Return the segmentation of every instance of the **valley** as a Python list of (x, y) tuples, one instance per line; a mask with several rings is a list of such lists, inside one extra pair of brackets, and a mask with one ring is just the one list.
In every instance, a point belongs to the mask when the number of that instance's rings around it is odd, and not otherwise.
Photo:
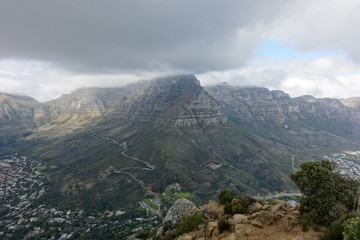
[[(267, 196), (283, 192), (297, 193), (298, 189), (288, 176), (300, 167), (301, 162), (319, 160), (326, 156), (340, 163), (342, 171), (358, 174), (356, 155), (336, 156), (329, 153), (345, 152), (360, 148), (360, 115), (355, 101), (332, 99), (319, 99), (309, 96), (293, 98), (281, 91), (258, 88), (243, 88), (226, 84), (202, 87), (194, 75), (182, 75), (145, 81), (120, 88), (90, 88), (80, 89), (49, 102), (41, 103), (33, 99), (1, 93), (0, 104), (0, 159), (13, 159), (20, 163), (25, 161), (13, 154), (36, 160), (26, 170), (34, 183), (32, 192), (24, 192), (12, 196), (13, 183), (2, 175), (4, 187), (0, 196), (15, 200), (24, 195), (24, 207), (29, 200), (33, 205), (29, 206), (50, 219), (57, 217), (65, 219), (58, 234), (86, 234), (104, 234), (105, 229), (119, 229), (128, 235), (134, 227), (155, 226), (161, 222), (161, 217), (176, 199), (184, 196), (199, 204), (215, 198), (221, 190), (227, 188), (236, 193), (245, 193), (255, 196)], [(78, 223), (81, 230), (66, 231), (66, 221), (74, 221), (75, 215), (67, 220), (66, 215), (68, 211), (75, 214), (84, 213)], [(13, 163), (2, 161), (2, 172)], [(58, 216), (51, 214), (51, 209), (63, 212)], [(3, 233), (8, 234), (4, 229), (13, 226), (3, 222)], [(13, 212), (17, 218), (13, 223), (18, 222), (21, 213)], [(11, 206), (16, 208), (21, 201), (17, 200)], [(58, 229), (58, 225), (49, 225), (49, 229)]]

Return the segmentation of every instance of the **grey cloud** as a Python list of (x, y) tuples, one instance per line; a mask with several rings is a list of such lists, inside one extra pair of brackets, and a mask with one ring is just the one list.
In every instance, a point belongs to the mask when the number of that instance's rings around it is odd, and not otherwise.
[(360, 38), (360, 24), (359, 26), (360, 17), (359, 13), (360, 9), (360, 2), (357, 0), (348, 0), (344, 1), (334, 0), (320, 0), (316, 1), (300, 0), (285, 6), (282, 13), (272, 25), (271, 37), (296, 48), (302, 52), (323, 51), (338, 51), (358, 63), (360, 62), (360, 48), (358, 43)]
[(253, 49), (258, 45), (268, 23), (274, 20), (279, 10), (287, 1), (283, 0), (269, 1), (264, 0), (254, 1), (250, 0), (230, 1), (201, 0), (197, 1), (190, 0), (174, 1), (162, 0), (140, 1), (133, 0), (125, 1), (108, 0), (104, 1), (71, 0), (51, 1), (29, 0), (25, 1), (0, 1), (0, 59), (10, 58), (33, 59), (48, 62), (66, 69), (79, 72), (111, 72), (149, 70), (166, 70), (173, 69), (193, 72), (197, 73), (212, 70), (223, 70), (240, 67), (251, 57)]

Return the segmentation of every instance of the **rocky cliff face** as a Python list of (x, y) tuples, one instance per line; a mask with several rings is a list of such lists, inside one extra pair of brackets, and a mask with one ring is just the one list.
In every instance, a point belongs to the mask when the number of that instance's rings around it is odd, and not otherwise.
[(244, 121), (259, 120), (273, 120), (282, 122), (307, 118), (347, 119), (351, 119), (355, 121), (360, 121), (360, 114), (355, 109), (343, 104), (347, 101), (341, 101), (337, 99), (331, 99), (327, 98), (323, 99), (318, 99), (311, 96), (303, 96), (295, 98), (292, 98), (287, 94), (279, 90), (271, 91), (265, 88), (252, 88), (234, 87), (225, 84), (206, 88), (206, 89), (221, 105), (224, 112), (230, 116)]
[(0, 93), (0, 119), (5, 120), (24, 118), (32, 118), (33, 114), (34, 106), (35, 106), (39, 103), (36, 100), (29, 97), (25, 97), (10, 95), (11, 94)]
[(46, 123), (63, 123), (69, 120), (74, 120), (112, 115), (122, 118), (130, 118), (142, 120), (154, 120), (162, 124), (172, 125), (176, 127), (183, 127), (195, 125), (199, 125), (216, 124), (226, 122), (227, 116), (221, 112), (218, 102), (205, 91), (194, 75), (188, 76), (180, 76), (164, 78), (130, 85), (122, 88), (103, 89), (97, 88), (90, 88), (80, 89), (49, 102), (45, 103), (27, 100), (25, 105), (23, 99), (15, 98), (8, 95), (2, 94), (0, 101), (0, 118), (7, 119), (14, 117), (22, 118), (26, 117), (39, 125)]

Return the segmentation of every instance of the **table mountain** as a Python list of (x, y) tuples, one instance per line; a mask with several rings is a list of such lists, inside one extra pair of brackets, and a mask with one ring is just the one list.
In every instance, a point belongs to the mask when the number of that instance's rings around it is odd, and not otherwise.
[(181, 75), (140, 82), (119, 88), (83, 88), (46, 103), (40, 103), (31, 98), (0, 94), (0, 149), (3, 155), (16, 151), (41, 160), (45, 168), (42, 173), (47, 175), (50, 183), (49, 203), (72, 207), (108, 208), (116, 206), (129, 207), (141, 199), (146, 191), (162, 192), (169, 184), (177, 183), (203, 200), (216, 196), (219, 189), (228, 188), (236, 192), (247, 192), (253, 194), (296, 188), (287, 177), (302, 161), (318, 159), (330, 151), (357, 150), (360, 145), (359, 104), (355, 99), (320, 99), (309, 96), (293, 98), (281, 91), (273, 91), (263, 88), (249, 88), (235, 87), (225, 84), (203, 88), (194, 75)]

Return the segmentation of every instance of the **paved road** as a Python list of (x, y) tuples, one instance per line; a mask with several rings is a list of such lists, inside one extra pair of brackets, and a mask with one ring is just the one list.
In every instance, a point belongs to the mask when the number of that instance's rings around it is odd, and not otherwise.
[(287, 196), (301, 196), (303, 195), (299, 192), (294, 192), (296, 193), (282, 193), (271, 195), (267, 195), (255, 197), (257, 199), (270, 198), (268, 197), (272, 198), (275, 198)]
[[(146, 165), (146, 167), (126, 167), (118, 170), (113, 168), (113, 166), (109, 166), (114, 170), (114, 173), (125, 174), (131, 177), (145, 189), (145, 185), (142, 180), (141, 180), (137, 178), (132, 174), (128, 172), (124, 171), (126, 170), (135, 169), (150, 171), (152, 171), (156, 168), (147, 162), (133, 157), (131, 157), (125, 154), (125, 151), (128, 149), (125, 149), (121, 154), (125, 157), (132, 160), (142, 163)], [(102, 139), (113, 142), (115, 144), (122, 148), (123, 147), (122, 144), (121, 144), (115, 140), (108, 137), (102, 136)], [(90, 129), (90, 133), (91, 135), (95, 135), (92, 129)]]

